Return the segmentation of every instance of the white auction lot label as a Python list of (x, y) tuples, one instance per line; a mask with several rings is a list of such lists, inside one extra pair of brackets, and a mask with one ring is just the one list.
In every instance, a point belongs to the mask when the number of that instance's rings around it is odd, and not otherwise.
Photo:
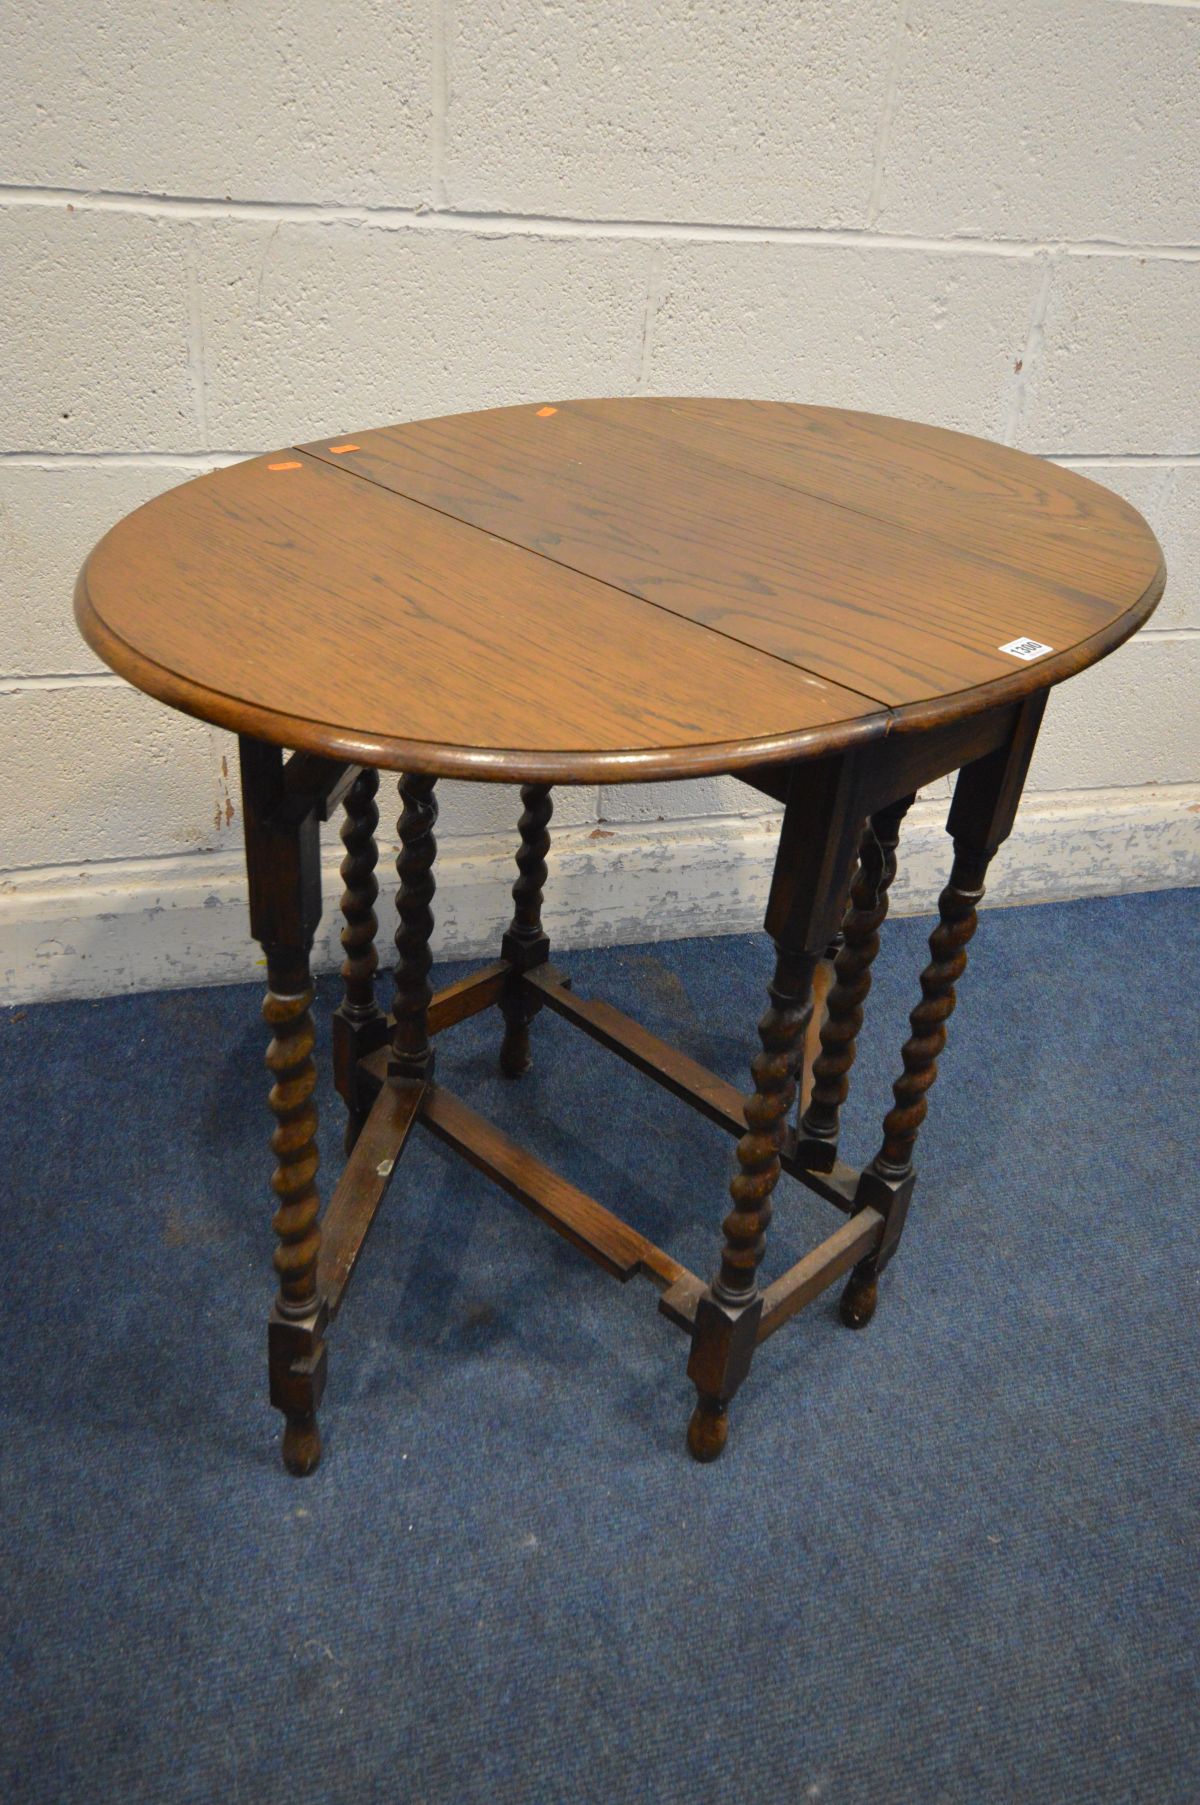
[(1003, 653), (1025, 661), (1032, 660), (1052, 651), (1053, 647), (1028, 637), (1022, 637), (1014, 640), (998, 648)]

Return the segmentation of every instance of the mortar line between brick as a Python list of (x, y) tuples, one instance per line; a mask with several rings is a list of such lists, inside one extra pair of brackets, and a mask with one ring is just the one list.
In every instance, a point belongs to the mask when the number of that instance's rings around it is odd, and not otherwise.
[(1053, 253), (1047, 253), (1031, 309), (1024, 347), (1015, 372), (1011, 402), (1004, 430), (1004, 443), (1011, 446), (1015, 444), (1030, 392), (1030, 386), (1044, 342), (1046, 318), (1054, 269)]
[(647, 271), (645, 300), (642, 324), (637, 388), (644, 393), (648, 388), (653, 348), (653, 336), (661, 299), (665, 261), (663, 245), (659, 242), (652, 250)]
[(882, 205), (886, 159), (893, 122), (897, 111), (900, 75), (908, 24), (910, 0), (901, 0), (891, 47), (882, 103), (874, 143), (872, 176), (867, 211), (867, 223), (870, 228), (875, 228)]
[(447, 21), (445, 0), (431, 0), (431, 113), (430, 120), (431, 202), (435, 209), (446, 209), (447, 203), (445, 162), (446, 156), (446, 118), (449, 98), (448, 71)]
[(1048, 454), (1055, 462), (1071, 467), (1116, 467), (1128, 465), (1181, 466), (1194, 466), (1200, 463), (1200, 453), (1138, 453), (1134, 452), (1080, 453), (1055, 452)]
[(208, 442), (207, 400), (207, 379), (205, 341), (201, 301), (197, 233), (194, 225), (189, 234), (189, 243), (186, 261), (186, 280), (188, 315), (188, 364), (196, 421), (196, 428), (202, 443)]
[(126, 680), (107, 670), (90, 672), (64, 672), (41, 675), (0, 675), (0, 695), (68, 688), (128, 688)]
[(81, 469), (93, 467), (174, 469), (198, 473), (235, 464), (264, 454), (261, 447), (258, 451), (202, 451), (179, 453), (152, 451), (50, 451), (46, 450), (0, 451), (0, 467), (35, 469)]
[(0, 184), (0, 205), (46, 209), (70, 207), (79, 212), (114, 212), (140, 216), (330, 225), (340, 224), (380, 229), (580, 238), (647, 238), (675, 242), (762, 242), (1000, 257), (1028, 257), (1053, 250), (1070, 255), (1174, 261), (1200, 261), (1200, 244), (1077, 240), (911, 236), (859, 228), (809, 227), (727, 222), (605, 218), (393, 207), (362, 207), (334, 203), (233, 200)]
[[(94, 467), (119, 468), (157, 468), (199, 472), (226, 467), (266, 454), (280, 447), (268, 446), (252, 450), (219, 450), (182, 453), (153, 451), (98, 451), (0, 450), (0, 468), (51, 470), (82, 469)], [(1200, 452), (1179, 453), (1129, 452), (1080, 453), (1064, 451), (1030, 453), (1069, 468), (1093, 468), (1141, 466), (1163, 468), (1200, 466)]]

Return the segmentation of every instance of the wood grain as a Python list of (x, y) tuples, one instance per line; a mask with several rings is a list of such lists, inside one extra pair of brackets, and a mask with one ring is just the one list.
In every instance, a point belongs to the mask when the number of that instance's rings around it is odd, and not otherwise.
[(596, 781), (721, 770), (885, 732), (888, 714), (867, 699), (315, 460), (275, 473), (265, 457), (185, 484), (120, 522), (90, 556), (77, 589), (77, 612), (85, 638), (109, 664), (139, 686), (182, 709), (270, 740), (400, 769), (525, 781)]
[[(710, 403), (706, 422), (731, 421), (729, 431), (697, 432), (693, 413), (656, 400), (563, 403), (549, 419), (526, 407), (465, 415), (362, 434), (338, 465), (622, 590), (899, 708), (1010, 675), (1014, 661), (998, 648), (1020, 637), (1037, 638), (1060, 652), (1110, 625), (1153, 582), (1160, 560), (1157, 544), (1128, 506), (1084, 481), (1064, 504), (1051, 465), (977, 441), (914, 426), (902, 443), (861, 430), (839, 458), (809, 456), (801, 434), (785, 441), (776, 422), (810, 410), (732, 402)], [(987, 556), (978, 543), (990, 506), (1000, 514), (990, 533), (993, 547), (1018, 546), (1029, 525), (1044, 532), (1038, 575), (1021, 568), (1019, 549), (1010, 557)], [(931, 463), (955, 471), (943, 439), (980, 449), (962, 483), (921, 481)], [(1092, 558), (1091, 582), (1081, 580), (1076, 563), (1102, 533), (1117, 550), (1107, 564)], [(890, 497), (897, 465), (905, 478), (901, 496), (882, 519), (863, 504), (875, 490)], [(1009, 466), (1029, 472), (1019, 492)], [(953, 505), (963, 493), (977, 506)]]
[(424, 1093), (421, 1083), (398, 1085), (384, 1083), (362, 1129), (328, 1205), (322, 1223), (322, 1240), (317, 1269), (317, 1286), (331, 1320), (337, 1315), (349, 1282), (418, 1113)]
[[(611, 782), (763, 767), (1015, 703), (1103, 656), (1147, 618), (1164, 586), (1161, 552), (1137, 512), (1095, 484), (1025, 455), (966, 436), (873, 416), (773, 403), (640, 398), (511, 408), (356, 433), (226, 469), (167, 493), (119, 524), (91, 554), (76, 591), (83, 635), (113, 668), (173, 705), (277, 744), (410, 771), (531, 782)], [(1027, 636), (1054, 649), (1030, 664), (999, 648)]]
[(820, 407), (685, 398), (664, 402), (586, 403), (589, 412), (712, 459), (731, 462), (748, 475), (803, 489), (806, 494), (918, 531), (1049, 582), (1107, 598), (1115, 587), (1139, 594), (1154, 577), (1161, 553), (1135, 509), (1096, 482), (1046, 461), (970, 435), (878, 415)]

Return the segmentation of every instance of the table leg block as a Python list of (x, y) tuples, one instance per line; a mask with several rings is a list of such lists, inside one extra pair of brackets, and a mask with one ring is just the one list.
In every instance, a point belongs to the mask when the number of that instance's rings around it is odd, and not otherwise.
[(316, 1414), (324, 1393), (327, 1374), (327, 1350), (323, 1335), (326, 1319), (324, 1308), (320, 1306), (310, 1319), (296, 1320), (284, 1317), (275, 1308), (268, 1322), (268, 1364), (270, 1401), (286, 1418), (281, 1451), (284, 1465), (296, 1477), (306, 1477), (316, 1470), (323, 1452)]

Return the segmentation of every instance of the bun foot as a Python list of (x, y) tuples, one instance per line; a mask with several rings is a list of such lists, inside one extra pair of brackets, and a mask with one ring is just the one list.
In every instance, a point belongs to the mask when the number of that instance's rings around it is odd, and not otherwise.
[(858, 1279), (853, 1273), (841, 1296), (839, 1307), (840, 1318), (845, 1326), (858, 1330), (866, 1327), (874, 1315), (877, 1303), (877, 1280), (873, 1278)]
[(311, 1415), (303, 1417), (286, 1417), (282, 1445), (282, 1458), (287, 1471), (294, 1476), (303, 1477), (312, 1474), (320, 1463), (322, 1447), (316, 1416)]
[(688, 1425), (687, 1444), (692, 1457), (700, 1462), (711, 1462), (719, 1457), (725, 1446), (728, 1433), (727, 1407), (717, 1400), (700, 1396)]
[(531, 1068), (532, 1061), (528, 1028), (521, 1026), (506, 1030), (499, 1053), (499, 1069), (504, 1078), (515, 1079), (521, 1077)]

